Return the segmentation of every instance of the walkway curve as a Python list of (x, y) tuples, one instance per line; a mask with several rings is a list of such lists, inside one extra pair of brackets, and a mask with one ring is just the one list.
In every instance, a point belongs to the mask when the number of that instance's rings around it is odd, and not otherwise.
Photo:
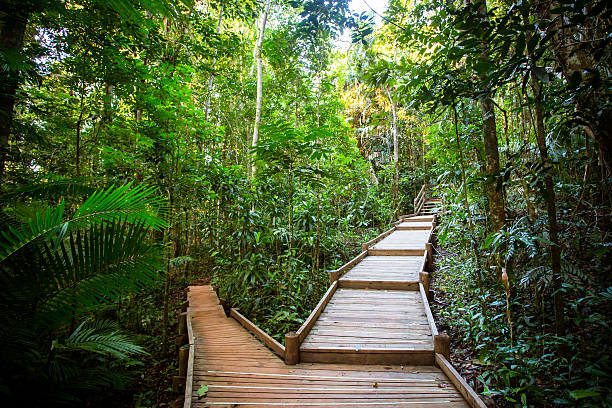
[[(296, 333), (287, 333), (284, 347), (233, 309), (227, 316), (212, 286), (193, 286), (189, 288), (187, 316), (190, 349), (185, 394), (185, 407), (450, 407), (485, 407), (484, 403), (450, 365), (448, 336), (438, 333), (428, 303), (429, 269), (433, 260), (431, 242), (440, 201), (426, 199), (426, 185), (416, 208), (420, 213), (402, 217), (390, 230), (364, 245), (362, 253), (342, 267), (330, 273), (330, 287), (310, 316)], [(203, 385), (209, 391), (204, 395), (197, 395)]]

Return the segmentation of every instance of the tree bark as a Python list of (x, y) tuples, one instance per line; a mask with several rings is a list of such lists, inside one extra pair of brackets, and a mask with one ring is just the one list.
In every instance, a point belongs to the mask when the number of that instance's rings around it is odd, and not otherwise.
[[(213, 82), (215, 77), (214, 70), (216, 62), (216, 58), (218, 50), (216, 47), (215, 50), (211, 67), (211, 73), (209, 77), (208, 85), (207, 96), (205, 107), (205, 122), (209, 122), (208, 121), (210, 106), (211, 95), (213, 86)], [(222, 4), (219, 13), (216, 31), (217, 36), (219, 34), (222, 22), (224, 8)]]
[[(0, 182), (3, 181), (9, 149), (9, 140), (12, 129), (16, 91), (19, 85), (19, 73), (11, 70), (4, 78), (0, 79)], [(27, 25), (28, 15), (19, 13), (15, 14), (8, 13), (1, 22), (0, 44), (0, 48), (7, 52), (21, 53), (22, 49), (25, 32)]]
[(549, 230), (550, 250), (552, 278), (553, 301), (553, 305), (555, 317), (555, 328), (556, 334), (560, 336), (565, 333), (564, 302), (560, 292), (561, 284), (561, 257), (558, 232), (554, 186), (551, 171), (552, 171), (548, 153), (544, 123), (544, 112), (541, 91), (541, 84), (534, 78), (532, 73), (531, 83), (534, 94), (534, 105), (536, 117), (536, 138), (540, 154), (541, 163), (545, 173), (545, 184), (543, 190), (544, 197), (547, 205), (548, 226)]
[[(263, 72), (262, 51), (262, 47), (268, 15), (271, 3), (271, 0), (267, 0), (265, 4), (263, 13), (261, 19), (261, 24), (257, 41), (255, 47), (254, 54), (257, 66), (257, 87), (256, 108), (254, 124), (251, 147), (255, 147), (257, 144), (259, 136), (259, 130), (261, 118), (263, 94)], [(250, 166), (247, 170), (249, 179), (253, 178), (256, 170), (256, 166), (249, 153), (248, 157)]]
[[(547, 27), (547, 34), (551, 35), (550, 40), (552, 52), (557, 63), (561, 69), (566, 80), (570, 81), (577, 74), (594, 75), (599, 75), (597, 64), (589, 47), (585, 47), (585, 42), (589, 42), (591, 47), (597, 44), (597, 37), (605, 38), (607, 33), (600, 32), (594, 26), (589, 32), (592, 37), (584, 41), (577, 41), (577, 39), (583, 37), (575, 25), (565, 25), (566, 16), (552, 12), (560, 6), (559, 1), (549, 0), (541, 0), (537, 2), (535, 11), (541, 24)], [(588, 86), (589, 90), (576, 98), (577, 110), (582, 120), (588, 123), (591, 132), (585, 132), (597, 142), (601, 150), (601, 159), (608, 174), (612, 173), (612, 130), (610, 126), (612, 122), (612, 110), (606, 102), (606, 87)]]
[[(479, 98), (479, 102), (483, 120), (483, 132), (485, 155), (485, 170), (489, 180), (486, 190), (488, 200), (492, 232), (498, 232), (503, 228), (505, 221), (505, 212), (503, 195), (502, 191), (503, 187), (498, 181), (500, 168), (499, 159), (498, 142), (494, 104), (490, 91), (483, 89), (482, 95)], [(488, 24), (487, 8), (486, 2), (482, 2), (478, 11), (483, 24)], [(482, 51), (480, 57), (482, 61), (489, 61), (489, 48), (487, 44), (483, 42), (480, 47)], [(480, 74), (479, 79), (483, 82), (487, 79), (486, 74)], [(466, 4), (473, 4), (474, 0), (466, 0)]]
[(399, 153), (398, 138), (397, 107), (397, 103), (392, 97), (390, 90), (388, 86), (386, 86), (387, 95), (391, 104), (392, 118), (393, 153), (394, 173), (393, 178), (393, 198), (394, 206), (397, 207), (399, 192)]
[(479, 102), (483, 119), (483, 131), (485, 155), (485, 166), (487, 175), (491, 178), (486, 188), (491, 219), (491, 228), (493, 232), (498, 232), (503, 228), (505, 221), (505, 213), (502, 187), (498, 181), (500, 169), (497, 132), (495, 115), (493, 102), (489, 95), (480, 98)]

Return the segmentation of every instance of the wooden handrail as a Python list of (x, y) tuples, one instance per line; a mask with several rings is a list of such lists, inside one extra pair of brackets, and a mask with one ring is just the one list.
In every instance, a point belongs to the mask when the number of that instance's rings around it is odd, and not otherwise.
[(424, 287), (422, 283), (419, 283), (419, 289), (421, 296), (423, 304), (432, 335), (432, 337), (437, 335), (439, 334), (432, 314), (430, 308), (426, 293)]
[(472, 408), (487, 408), (487, 406), (480, 397), (467, 383), (444, 356), (439, 353), (435, 353), (435, 358), (436, 364), (446, 375), (467, 401)]
[(191, 321), (192, 317), (189, 308), (187, 308), (186, 314), (187, 332), (188, 332), (189, 350), (188, 363), (187, 370), (185, 388), (184, 408), (191, 408), (192, 397), (193, 389), (193, 373), (194, 369), (195, 349), (195, 337), (194, 335)]
[(329, 272), (330, 278), (330, 285), (335, 281), (339, 279), (348, 269), (350, 269), (363, 259), (367, 254), (367, 249), (344, 265), (337, 269)]
[(362, 251), (367, 251), (368, 248), (372, 245), (378, 242), (393, 232), (396, 228), (394, 225), (393, 227), (367, 242), (362, 244)]
[(310, 315), (300, 328), (296, 333), (298, 337), (298, 346), (302, 343), (310, 331), (312, 327), (325, 308), (335, 292), (338, 286), (338, 282), (334, 281), (330, 286), (322, 298), (317, 305), (313, 310)]
[(285, 347), (269, 335), (264, 331), (241, 314), (237, 309), (231, 308), (230, 311), (230, 316), (240, 323), (244, 327), (263, 343), (283, 359), (285, 358)]

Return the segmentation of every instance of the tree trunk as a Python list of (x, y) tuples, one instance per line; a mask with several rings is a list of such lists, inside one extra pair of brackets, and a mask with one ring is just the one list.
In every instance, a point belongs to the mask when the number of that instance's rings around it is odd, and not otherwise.
[(564, 304), (560, 291), (561, 285), (561, 261), (556, 211), (556, 207), (554, 187), (551, 171), (551, 165), (548, 155), (544, 122), (544, 112), (541, 91), (541, 85), (532, 74), (531, 83), (534, 94), (534, 105), (536, 117), (536, 138), (540, 154), (542, 166), (545, 172), (545, 183), (543, 192), (547, 207), (549, 234), (549, 240), (553, 243), (550, 247), (552, 278), (553, 302), (555, 318), (555, 328), (556, 334), (560, 336), (565, 333)]
[[(589, 32), (592, 38), (587, 38), (585, 42), (575, 40), (584, 36), (574, 25), (564, 24), (567, 19), (563, 14), (557, 14), (553, 12), (561, 6), (560, 2), (552, 0), (543, 0), (538, 2), (535, 11), (541, 24), (547, 27), (547, 34), (551, 35), (550, 39), (551, 47), (554, 57), (566, 80), (570, 82), (576, 73), (582, 78), (582, 73), (587, 72), (593, 75), (598, 73), (597, 63), (590, 50), (596, 38), (605, 37), (607, 33), (601, 32), (594, 27)], [(601, 159), (608, 174), (612, 173), (612, 131), (610, 125), (612, 121), (612, 110), (606, 102), (607, 98), (605, 86), (599, 88), (588, 86), (589, 90), (576, 98), (577, 107), (576, 112), (580, 114), (582, 119), (587, 122), (591, 132), (587, 132), (599, 145), (601, 152)], [(588, 47), (584, 45), (593, 41)]]
[[(498, 142), (494, 104), (489, 91), (484, 91), (479, 98), (479, 102), (483, 120), (483, 131), (485, 155), (485, 168), (487, 176), (489, 176), (489, 182), (486, 187), (486, 193), (488, 198), (492, 232), (498, 232), (503, 228), (505, 221), (505, 213), (504, 202), (501, 183), (498, 182), (500, 166), (499, 159)], [(488, 24), (487, 9), (486, 2), (482, 2), (478, 11), (482, 22)], [(481, 60), (485, 61), (489, 61), (489, 46), (484, 42), (480, 44), (482, 52), (480, 56)], [(479, 78), (483, 83), (487, 79), (486, 74), (480, 74)], [(465, 4), (476, 3), (472, 0), (467, 0)]]
[[(213, 82), (215, 77), (214, 70), (216, 62), (216, 58), (218, 50), (216, 46), (214, 53), (213, 59), (211, 67), (211, 73), (209, 77), (208, 86), (207, 97), (205, 107), (205, 122), (208, 122), (210, 103), (211, 95), (213, 86)], [(216, 32), (217, 36), (220, 32), (223, 15), (224, 8), (222, 4), (221, 6), (218, 18)]]
[[(261, 19), (261, 24), (257, 41), (255, 46), (254, 55), (257, 66), (257, 89), (256, 108), (252, 139), (251, 147), (255, 147), (257, 144), (259, 136), (259, 129), (261, 118), (263, 94), (263, 73), (262, 50), (263, 39), (265, 34), (265, 29), (271, 2), (271, 0), (267, 0), (265, 4), (263, 13)], [(256, 170), (256, 166), (249, 153), (247, 162), (251, 165), (247, 170), (249, 179), (253, 178)]]
[(76, 135), (75, 158), (76, 176), (80, 178), (81, 172), (80, 173), (81, 151), (81, 130), (83, 121), (84, 111), (85, 86), (85, 85), (83, 80), (81, 89), (80, 108), (79, 117), (76, 124)]
[(499, 159), (498, 144), (494, 107), (492, 99), (488, 96), (484, 96), (479, 99), (483, 120), (483, 131), (485, 155), (485, 166), (487, 175), (491, 178), (486, 188), (491, 219), (491, 228), (493, 232), (498, 232), (503, 228), (505, 221), (505, 213), (503, 196), (501, 183), (498, 182), (500, 169)]
[(394, 205), (396, 208), (398, 203), (399, 189), (399, 153), (398, 138), (397, 107), (397, 102), (393, 99), (388, 86), (386, 86), (387, 94), (391, 103), (392, 117), (392, 125), (393, 147), (393, 161), (394, 165), (393, 186), (393, 199)]
[[(12, 127), (14, 111), (15, 97), (19, 84), (19, 76), (17, 72), (13, 71), (9, 71), (8, 75), (4, 74), (4, 78), (0, 79), (0, 182), (3, 180), (9, 148), (9, 140)], [(21, 53), (22, 49), (24, 36), (27, 25), (28, 15), (13, 15), (9, 14), (1, 21), (0, 48), (7, 52)]]

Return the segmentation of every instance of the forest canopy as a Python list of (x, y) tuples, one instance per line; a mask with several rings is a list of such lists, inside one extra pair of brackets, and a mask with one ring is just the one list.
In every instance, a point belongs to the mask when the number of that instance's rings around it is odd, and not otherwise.
[(453, 338), (453, 362), (475, 390), (501, 406), (612, 406), (610, 369), (612, 152), (612, 9), (606, 1), (535, 0), (499, 1), (390, 0), (382, 3), (359, 0), (4, 0), (0, 6), (0, 345), (0, 398), (14, 406), (56, 406), (168, 407), (180, 404), (170, 387), (177, 368), (174, 335), (187, 285), (213, 283), (225, 300), (279, 341), (302, 324), (328, 287), (329, 273), (361, 252), (360, 244), (380, 234), (401, 215), (414, 212), (414, 199), (423, 184), (430, 184), (446, 208), (438, 223), (433, 308), (437, 323)]

